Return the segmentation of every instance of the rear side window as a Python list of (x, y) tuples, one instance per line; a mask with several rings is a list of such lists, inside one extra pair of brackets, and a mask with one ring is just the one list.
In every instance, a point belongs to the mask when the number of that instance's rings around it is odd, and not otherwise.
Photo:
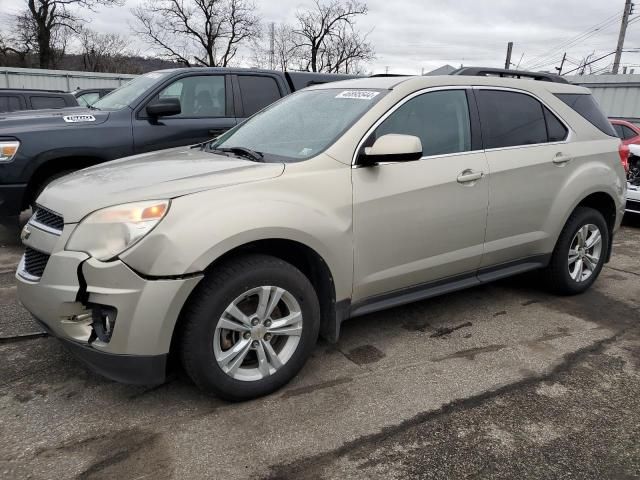
[(20, 99), (16, 96), (0, 96), (0, 112), (11, 112), (21, 110)]
[(32, 109), (47, 109), (51, 108), (54, 109), (67, 107), (64, 98), (59, 97), (46, 96), (31, 96), (30, 98)]
[(560, 99), (593, 125), (604, 133), (611, 136), (617, 136), (616, 132), (611, 124), (600, 108), (591, 94), (554, 94)]
[(547, 127), (548, 141), (551, 142), (556, 142), (565, 140), (568, 134), (568, 131), (564, 124), (552, 113), (545, 107), (543, 107), (544, 111), (545, 119)]
[(546, 143), (548, 139), (546, 122), (542, 104), (529, 95), (514, 92), (487, 90), (478, 90), (477, 95), (479, 107), (485, 148), (498, 148), (523, 145)]
[(421, 140), (423, 151), (423, 156), (428, 156), (457, 153), (471, 150), (471, 135), (469, 109), (465, 90), (445, 90), (422, 94), (408, 101), (391, 114), (375, 131), (375, 139), (387, 134), (401, 134), (417, 136)]
[(633, 138), (637, 136), (637, 133), (630, 128), (625, 125), (622, 125), (623, 137), (625, 140)]
[(238, 80), (240, 86), (244, 113), (244, 117), (248, 117), (282, 97), (275, 79), (263, 76), (253, 76), (239, 75)]
[(617, 136), (621, 139), (624, 139), (624, 132), (622, 126), (622, 125), (617, 124), (613, 124), (614, 131), (615, 131)]

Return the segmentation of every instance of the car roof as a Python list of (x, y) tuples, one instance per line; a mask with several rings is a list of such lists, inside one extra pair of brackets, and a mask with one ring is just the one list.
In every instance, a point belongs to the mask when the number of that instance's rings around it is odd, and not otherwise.
[(418, 90), (426, 88), (446, 86), (492, 86), (525, 90), (534, 92), (541, 89), (556, 93), (572, 93), (585, 94), (590, 93), (587, 88), (565, 83), (558, 83), (545, 81), (489, 76), (445, 75), (441, 76), (380, 76), (340, 81), (329, 84), (308, 87), (312, 89), (342, 88), (347, 89), (384, 89), (391, 90), (400, 88), (408, 90)]
[(36, 93), (57, 94), (62, 94), (67, 95), (67, 93), (61, 90), (34, 89), (9, 88), (0, 88), (0, 93), (6, 93), (10, 92), (15, 93)]

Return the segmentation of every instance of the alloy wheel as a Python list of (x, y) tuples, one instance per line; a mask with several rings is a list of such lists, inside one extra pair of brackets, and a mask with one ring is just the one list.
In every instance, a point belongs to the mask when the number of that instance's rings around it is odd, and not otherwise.
[(217, 322), (213, 342), (214, 355), (219, 367), (228, 375), (237, 380), (246, 381), (254, 381), (261, 380), (272, 375), (286, 364), (294, 354), (300, 341), (303, 325), (302, 311), (296, 298), (287, 290), (274, 286), (262, 286), (246, 291), (231, 302)]
[(583, 282), (590, 278), (599, 265), (602, 252), (602, 235), (599, 227), (593, 224), (589, 224), (581, 226), (572, 239), (568, 255), (568, 265), (569, 273), (572, 279), (577, 282)]

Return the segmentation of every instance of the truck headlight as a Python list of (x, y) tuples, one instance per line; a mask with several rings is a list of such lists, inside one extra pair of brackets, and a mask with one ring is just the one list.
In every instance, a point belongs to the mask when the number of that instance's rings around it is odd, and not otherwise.
[(130, 203), (106, 208), (92, 213), (83, 219), (73, 232), (66, 246), (67, 250), (86, 252), (101, 261), (111, 260), (139, 241), (153, 229), (167, 213), (171, 201), (165, 200)]
[(0, 163), (4, 163), (9, 162), (14, 158), (17, 152), (20, 145), (20, 141), (0, 141)]

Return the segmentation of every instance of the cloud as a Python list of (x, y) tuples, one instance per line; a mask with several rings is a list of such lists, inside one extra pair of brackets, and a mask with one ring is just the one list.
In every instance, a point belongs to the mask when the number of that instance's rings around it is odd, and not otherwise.
[[(570, 59), (565, 66), (565, 70), (592, 52), (599, 56), (615, 50), (620, 21), (614, 15), (621, 15), (624, 4), (623, 0), (538, 0), (534, 2), (515, 0), (368, 0), (369, 14), (358, 21), (359, 28), (369, 33), (378, 57), (369, 66), (369, 70), (380, 74), (387, 67), (394, 73), (418, 73), (424, 68), (427, 72), (446, 63), (456, 66), (461, 64), (501, 67), (504, 63), (507, 42), (514, 41), (513, 60), (517, 64), (522, 56), (522, 65), (551, 70), (558, 65), (565, 48), (552, 49), (586, 31), (585, 39), (566, 48)], [(82, 14), (89, 19), (91, 28), (105, 32), (114, 32), (129, 36), (133, 48), (145, 53), (151, 51), (146, 45), (136, 39), (129, 25), (132, 20), (130, 10), (140, 0), (128, 0), (124, 7), (101, 8), (95, 13), (86, 11)], [(256, 5), (264, 22), (294, 22), (296, 10), (311, 3), (299, 0), (257, 0)], [(640, 46), (640, 21), (629, 26), (625, 48)], [(4, 12), (16, 13), (26, 0), (2, 0)], [(624, 53), (623, 64), (640, 65), (640, 53)], [(0, 28), (6, 31), (9, 21), (6, 16), (0, 20)], [(611, 17), (610, 21), (597, 31), (588, 30)], [(612, 56), (593, 66), (604, 67), (613, 61)], [(244, 58), (251, 58), (248, 51)]]

